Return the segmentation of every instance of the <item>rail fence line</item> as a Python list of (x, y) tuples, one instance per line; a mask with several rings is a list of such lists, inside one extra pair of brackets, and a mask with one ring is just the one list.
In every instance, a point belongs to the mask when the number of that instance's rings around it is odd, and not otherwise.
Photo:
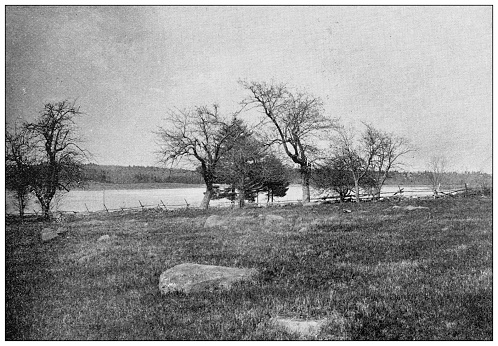
[[(147, 209), (155, 209), (164, 211), (168, 211), (183, 209), (201, 209), (198, 207), (191, 207), (185, 198), (185, 204), (165, 204), (161, 199), (159, 204), (153, 204), (145, 205), (138, 199), (139, 206), (133, 207), (123, 207), (110, 209), (103, 203), (104, 209), (100, 210), (90, 211), (85, 202), (86, 212), (70, 211), (55, 211), (54, 214), (69, 215), (80, 214), (121, 212), (128, 211), (143, 211)], [(469, 188), (467, 187), (462, 189), (441, 191), (434, 191), (430, 189), (422, 190), (405, 190), (402, 188), (395, 192), (380, 192), (380, 198), (388, 199), (393, 198), (406, 199), (437, 198), (447, 196), (454, 197), (455, 194), (463, 192), (468, 193), (482, 190), (475, 188)], [(260, 202), (250, 203), (251, 206), (264, 207), (270, 207), (274, 205), (289, 205), (303, 203), (301, 198), (296, 200), (288, 200), (269, 202)], [(311, 203), (324, 202), (340, 202), (340, 197), (336, 196), (326, 196), (322, 197), (316, 197), (311, 199)], [(235, 207), (237, 201), (229, 201), (220, 203), (214, 206), (210, 206), (210, 208), (220, 208)], [(373, 194), (360, 194), (360, 200), (364, 202), (374, 200)], [(403, 193), (432, 193), (432, 195), (429, 194), (421, 196), (413, 195), (404, 197)], [(33, 212), (25, 212), (24, 215), (34, 215), (36, 216), (42, 213), (33, 209)], [(346, 201), (355, 201), (355, 196), (351, 195), (346, 198)], [(6, 214), (9, 215), (18, 215), (16, 214)]]

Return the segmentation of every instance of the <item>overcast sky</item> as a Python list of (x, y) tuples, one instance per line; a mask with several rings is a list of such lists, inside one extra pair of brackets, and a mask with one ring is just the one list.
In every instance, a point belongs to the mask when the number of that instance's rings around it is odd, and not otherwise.
[[(327, 116), (340, 117), (343, 122), (361, 128), (362, 121), (408, 138), (418, 150), (405, 157), (406, 170), (424, 170), (431, 155), (445, 155), (450, 163), (450, 169), (491, 172), (492, 144), (492, 7), (389, 7), (385, 6), (371, 7), (248, 7), (6, 7), (6, 120), (9, 125), (17, 119), (32, 120), (47, 102), (76, 99), (85, 115), (79, 122), (86, 148), (93, 153), (97, 164), (136, 165), (158, 165), (156, 137), (152, 132), (162, 125), (168, 109), (218, 103), (227, 114), (238, 109), (238, 103), (248, 94), (237, 84), (238, 79), (283, 82), (322, 98)], [(258, 116), (250, 112), (246, 117)]]

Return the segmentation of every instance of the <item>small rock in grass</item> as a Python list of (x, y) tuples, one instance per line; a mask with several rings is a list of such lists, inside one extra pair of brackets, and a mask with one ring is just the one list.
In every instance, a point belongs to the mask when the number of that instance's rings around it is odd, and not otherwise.
[(97, 239), (98, 242), (102, 242), (109, 241), (111, 237), (110, 236), (106, 234), (107, 235), (103, 235)]
[(427, 209), (427, 210), (430, 208), (421, 206), (416, 206), (408, 205), (410, 206), (406, 206), (405, 209), (409, 211), (420, 209)]
[(67, 229), (63, 227), (58, 227), (56, 231), (56, 233), (60, 235), (61, 234), (67, 233)]
[(43, 230), (42, 228), (41, 237), (42, 241), (45, 242), (49, 241), (57, 237), (58, 237), (58, 233), (52, 229), (50, 228), (44, 228)]
[(391, 207), (394, 209), (404, 209), (410, 211), (421, 209), (424, 209), (429, 210), (429, 208), (427, 207), (419, 206), (415, 206), (409, 205), (405, 207), (395, 206)]
[(273, 224), (280, 223), (283, 221), (284, 221), (284, 217), (277, 215), (269, 214), (265, 216), (265, 222), (264, 220), (265, 225), (269, 225)]
[(215, 215), (210, 215), (206, 220), (204, 224), (204, 228), (219, 227), (226, 227), (226, 225), (227, 221), (223, 218), (221, 216)]

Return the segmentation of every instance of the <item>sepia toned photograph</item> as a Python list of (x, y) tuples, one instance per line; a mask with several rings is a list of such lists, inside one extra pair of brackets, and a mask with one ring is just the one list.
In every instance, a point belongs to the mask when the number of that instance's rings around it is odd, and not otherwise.
[(493, 340), (492, 31), (493, 6), (317, 5), (210, 5), (4, 6), (5, 29), (4, 302), (4, 340), (9, 341), (161, 341), (376, 341), (385, 340), (454, 341)]

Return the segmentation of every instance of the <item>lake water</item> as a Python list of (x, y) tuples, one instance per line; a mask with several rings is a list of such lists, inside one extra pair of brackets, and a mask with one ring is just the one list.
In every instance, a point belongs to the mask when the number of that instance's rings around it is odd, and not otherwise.
[[(72, 212), (100, 211), (105, 210), (105, 206), (109, 210), (118, 210), (122, 208), (140, 208), (140, 204), (149, 207), (165, 206), (169, 209), (183, 208), (187, 206), (187, 202), (191, 207), (198, 207), (202, 200), (205, 188), (197, 187), (192, 188), (166, 189), (122, 190), (89, 191), (73, 190), (59, 198), (55, 198), (52, 203), (54, 210), (65, 212), (74, 211)], [(429, 186), (404, 186), (404, 196), (415, 196), (419, 197), (432, 195), (432, 191)], [(301, 200), (302, 194), (302, 190), (300, 185), (291, 185), (285, 197), (273, 199), (275, 202), (294, 201)], [(12, 201), (12, 197), (6, 196), (6, 213), (11, 214), (18, 213)], [(40, 212), (40, 207), (33, 198), (28, 204), (26, 209), (26, 213)], [(225, 199), (220, 200), (211, 200), (210, 206), (215, 207), (230, 206), (231, 202)], [(382, 193), (388, 195), (394, 193), (399, 190), (397, 186), (383, 186)], [(266, 194), (260, 194), (258, 199), (259, 203), (266, 203)], [(311, 194), (312, 199), (320, 197), (312, 189)]]

